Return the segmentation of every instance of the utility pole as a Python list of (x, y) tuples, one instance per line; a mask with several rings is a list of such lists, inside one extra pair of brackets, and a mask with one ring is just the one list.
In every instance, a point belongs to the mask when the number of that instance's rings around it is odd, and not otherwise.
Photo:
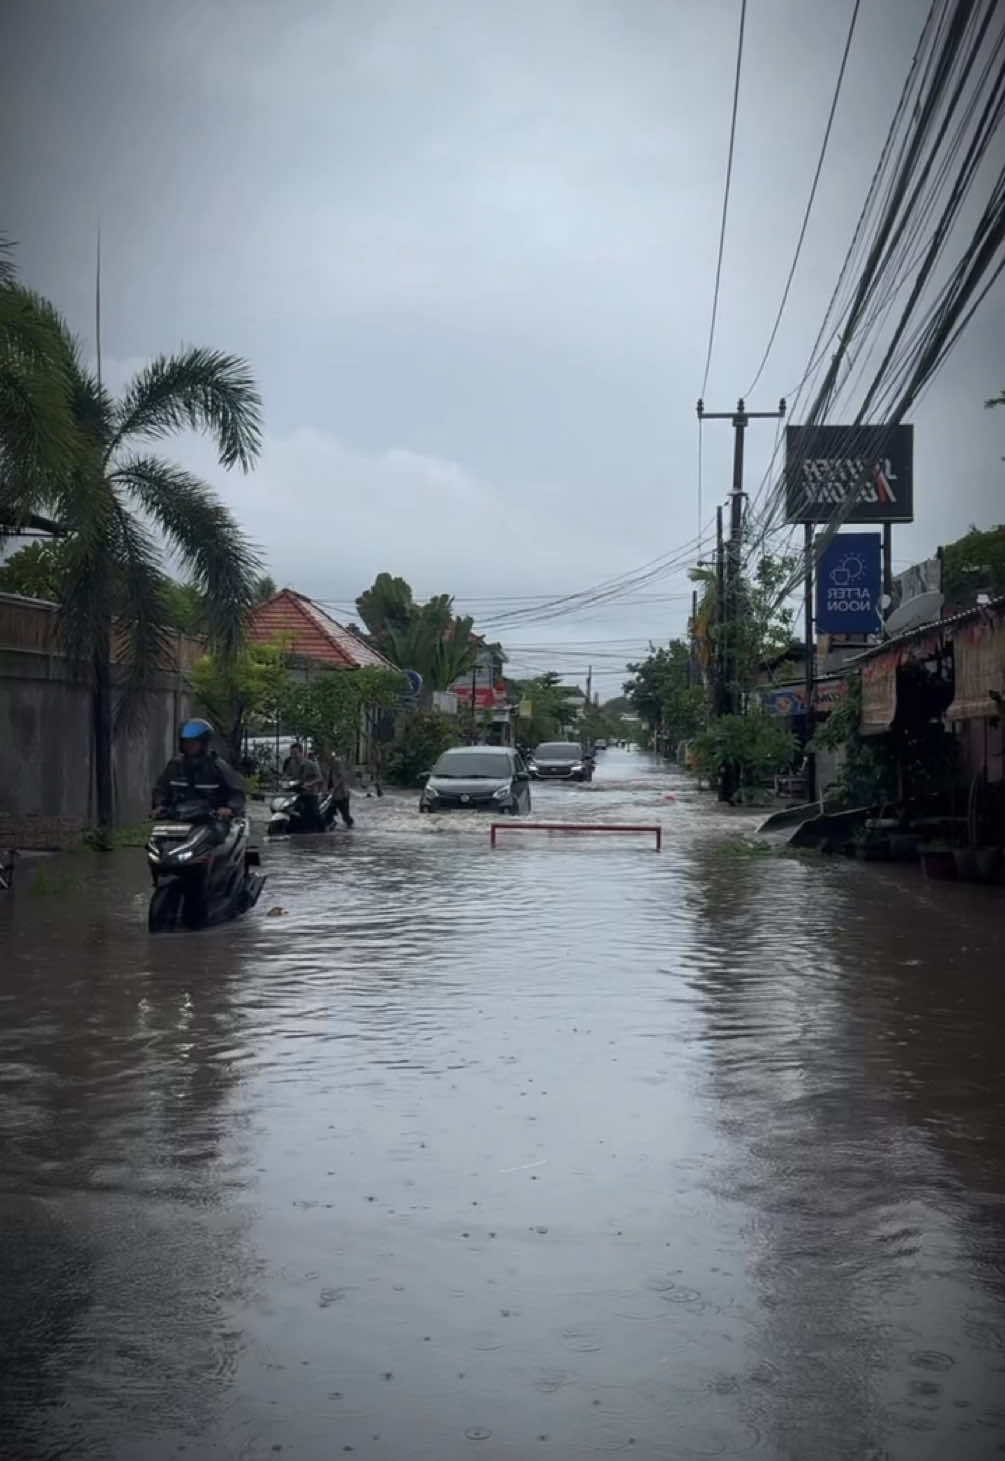
[(736, 634), (741, 604), (739, 589), (744, 541), (744, 435), (750, 421), (776, 421), (787, 413), (783, 397), (776, 411), (747, 411), (742, 395), (736, 404), (736, 411), (707, 411), (703, 400), (698, 400), (698, 421), (733, 421), (733, 484), (729, 496), (729, 538), (724, 566), (722, 550), (722, 507), (716, 514), (717, 542), (719, 546), (716, 563), (717, 580), (724, 576), (716, 614), (720, 634), (725, 642), (723, 657), (723, 705), (726, 713), (734, 713), (742, 709)]
[(725, 648), (722, 630), (726, 619), (726, 582), (723, 525), (723, 511), (721, 505), (716, 508), (716, 598), (715, 651), (715, 684), (714, 689), (715, 713), (717, 717), (726, 713), (725, 663)]
[[(748, 412), (741, 396), (734, 412), (706, 412), (702, 398), (697, 401), (697, 414), (700, 422), (705, 419), (722, 419), (731, 421), (734, 431), (733, 471), (730, 498), (730, 528), (728, 544), (723, 562), (721, 507), (717, 512), (717, 584), (720, 588), (717, 605), (717, 628), (723, 643), (722, 684), (719, 714), (743, 711), (738, 658), (738, 629), (741, 606), (744, 441), (746, 428), (752, 419), (783, 419), (787, 411), (785, 399), (780, 399), (778, 409), (770, 412)], [(727, 768), (720, 786), (720, 798), (730, 801), (735, 781), (735, 768)]]
[[(806, 568), (804, 582), (804, 628), (805, 650), (804, 683), (805, 712), (804, 716), (805, 744), (808, 748), (813, 736), (813, 720), (815, 681), (814, 585), (814, 568), (815, 554), (813, 525), (807, 522), (804, 526), (804, 552)], [(814, 800), (816, 777), (814, 753), (807, 748), (805, 755), (806, 801)]]

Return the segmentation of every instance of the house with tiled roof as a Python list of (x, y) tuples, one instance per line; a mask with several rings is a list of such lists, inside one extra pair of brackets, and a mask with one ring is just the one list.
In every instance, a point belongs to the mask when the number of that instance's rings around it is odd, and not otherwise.
[(383, 655), (351, 630), (340, 624), (308, 597), (286, 587), (255, 608), (248, 635), (254, 642), (283, 644), (285, 652), (295, 660), (306, 662), (312, 667), (341, 670), (369, 667), (388, 668), (391, 664)]

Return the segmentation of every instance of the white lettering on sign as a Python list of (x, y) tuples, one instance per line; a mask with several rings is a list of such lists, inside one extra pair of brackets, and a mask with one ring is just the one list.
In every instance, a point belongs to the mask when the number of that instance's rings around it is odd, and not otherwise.
[(894, 504), (898, 501), (892, 484), (898, 480), (889, 458), (873, 461), (863, 458), (806, 458), (801, 464), (807, 499), (814, 503), (841, 504), (854, 492), (859, 502), (873, 504)]

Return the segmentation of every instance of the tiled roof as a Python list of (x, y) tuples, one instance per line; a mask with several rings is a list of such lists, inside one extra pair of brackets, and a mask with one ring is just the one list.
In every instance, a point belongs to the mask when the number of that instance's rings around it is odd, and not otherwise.
[(291, 589), (283, 589), (256, 608), (252, 616), (250, 636), (256, 642), (281, 641), (288, 652), (335, 668), (389, 667), (389, 661), (356, 635), (333, 619), (313, 601)]

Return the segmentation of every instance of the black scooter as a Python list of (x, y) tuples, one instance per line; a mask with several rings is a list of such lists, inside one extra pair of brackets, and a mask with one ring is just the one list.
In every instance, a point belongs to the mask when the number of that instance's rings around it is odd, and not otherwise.
[(249, 824), (242, 815), (226, 820), (219, 817), (204, 799), (177, 803), (168, 818), (156, 820), (147, 845), (147, 855), (154, 886), (147, 922), (151, 933), (179, 928), (199, 928), (238, 917), (256, 904), (265, 882), (265, 876), (253, 870), (260, 866), (260, 853), (249, 844)]
[(279, 794), (274, 797), (270, 804), (272, 814), (267, 827), (267, 835), (271, 837), (328, 831), (334, 822), (337, 810), (333, 793), (330, 789), (317, 797), (305, 792), (299, 782), (289, 781), (281, 783)]

